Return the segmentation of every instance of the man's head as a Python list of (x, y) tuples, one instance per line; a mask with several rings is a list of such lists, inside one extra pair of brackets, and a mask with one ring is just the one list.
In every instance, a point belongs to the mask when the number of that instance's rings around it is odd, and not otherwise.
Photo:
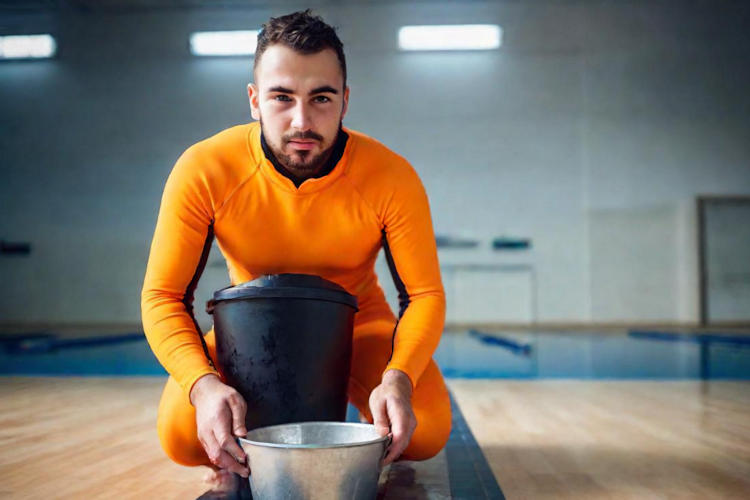
[(277, 44), (282, 44), (302, 54), (313, 54), (329, 48), (334, 51), (338, 60), (343, 77), (343, 87), (346, 87), (346, 62), (342, 43), (336, 34), (335, 29), (324, 22), (320, 17), (312, 15), (309, 9), (297, 12), (276, 18), (272, 18), (264, 25), (258, 36), (253, 68), (255, 73), (263, 54), (270, 45)]
[(346, 86), (346, 67), (342, 44), (333, 28), (307, 11), (270, 19), (259, 34), (254, 64), (254, 83), (248, 86), (252, 116), (260, 121), (267, 144), (280, 162), (297, 175), (308, 176), (318, 171), (329, 157), (347, 107), (349, 90)]

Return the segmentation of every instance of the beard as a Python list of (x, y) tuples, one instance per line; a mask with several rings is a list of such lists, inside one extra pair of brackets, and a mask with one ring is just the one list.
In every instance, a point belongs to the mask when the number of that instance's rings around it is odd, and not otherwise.
[[(335, 137), (329, 147), (325, 149), (316, 155), (312, 155), (310, 151), (302, 150), (296, 151), (294, 156), (283, 153), (289, 142), (296, 139), (315, 140), (322, 144), (324, 140), (323, 136), (313, 131), (299, 132), (282, 136), (281, 141), (281, 146), (279, 147), (271, 142), (269, 137), (265, 130), (262, 119), (260, 119), (261, 130), (268, 146), (278, 162), (287, 169), (295, 173), (305, 175), (312, 175), (319, 171), (325, 164), (330, 157), (336, 142)], [(340, 122), (339, 129), (342, 127)]]

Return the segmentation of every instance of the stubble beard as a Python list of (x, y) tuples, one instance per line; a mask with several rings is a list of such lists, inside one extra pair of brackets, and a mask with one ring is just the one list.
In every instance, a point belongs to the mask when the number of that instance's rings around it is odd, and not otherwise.
[(335, 137), (330, 146), (317, 155), (311, 156), (310, 151), (301, 150), (295, 151), (299, 159), (298, 161), (292, 155), (284, 154), (283, 149), (293, 139), (312, 139), (322, 142), (324, 137), (314, 132), (297, 133), (285, 136), (281, 139), (282, 143), (280, 148), (271, 142), (265, 130), (262, 119), (260, 119), (261, 130), (265, 138), (268, 146), (278, 162), (284, 167), (293, 173), (302, 176), (311, 176), (321, 170), (330, 157), (336, 142)]

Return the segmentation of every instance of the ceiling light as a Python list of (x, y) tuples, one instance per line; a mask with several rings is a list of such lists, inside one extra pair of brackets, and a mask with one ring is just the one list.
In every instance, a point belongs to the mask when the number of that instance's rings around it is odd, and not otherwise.
[(401, 27), (398, 34), (399, 48), (405, 50), (487, 50), (500, 48), (503, 30), (497, 25), (476, 25), (443, 25), (407, 26)]
[(56, 43), (53, 37), (48, 34), (43, 34), (39, 35), (0, 36), (0, 58), (5, 59), (10, 59), (51, 58), (56, 52)]
[(256, 48), (258, 31), (215, 31), (211, 32), (196, 32), (191, 34), (190, 39), (191, 54), (199, 56), (219, 56), (250, 55), (254, 54)]

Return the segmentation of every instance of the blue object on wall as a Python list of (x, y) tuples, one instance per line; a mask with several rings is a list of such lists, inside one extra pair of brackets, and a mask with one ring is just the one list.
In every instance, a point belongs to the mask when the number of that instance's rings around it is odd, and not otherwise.
[(31, 244), (24, 242), (18, 242), (0, 241), (0, 254), (7, 256), (13, 255), (16, 256), (28, 256), (31, 252)]
[(474, 239), (458, 238), (450, 236), (444, 235), (436, 235), (436, 244), (438, 248), (474, 248), (479, 245), (479, 241)]
[(531, 248), (531, 240), (527, 238), (518, 238), (498, 237), (493, 239), (492, 244), (492, 248), (495, 250), (526, 250)]

